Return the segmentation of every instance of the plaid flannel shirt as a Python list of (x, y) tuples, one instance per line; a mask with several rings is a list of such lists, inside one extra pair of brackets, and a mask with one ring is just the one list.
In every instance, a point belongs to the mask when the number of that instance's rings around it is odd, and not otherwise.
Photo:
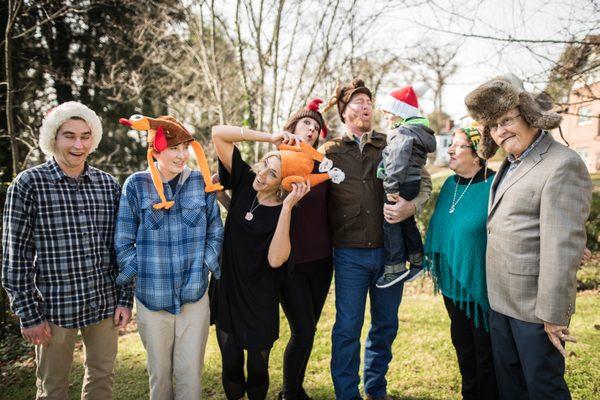
[(215, 193), (204, 193), (205, 186), (201, 174), (186, 168), (182, 173), (174, 194), (169, 184), (163, 183), (165, 196), (175, 202), (174, 206), (168, 210), (152, 208), (154, 204), (160, 202), (149, 171), (138, 172), (129, 177), (124, 184), (117, 219), (115, 238), (115, 245), (120, 272), (116, 284), (125, 285), (135, 280), (135, 297), (149, 309), (155, 311), (163, 310), (175, 314), (179, 313), (183, 304), (197, 301), (203, 296), (207, 288), (209, 271), (218, 279), (220, 275), (219, 257), (223, 238), (223, 227)]
[(132, 307), (132, 299), (123, 290), (119, 291), (115, 283), (118, 271), (113, 244), (115, 218), (120, 192), (119, 184), (109, 174), (87, 165), (82, 175), (76, 179), (67, 177), (56, 162), (52, 160), (20, 173), (8, 189), (3, 218), (3, 240), (2, 283), (8, 294), (13, 312), (18, 315), (24, 328), (36, 326), (46, 320), (66, 328), (81, 328), (113, 316), (117, 305)]

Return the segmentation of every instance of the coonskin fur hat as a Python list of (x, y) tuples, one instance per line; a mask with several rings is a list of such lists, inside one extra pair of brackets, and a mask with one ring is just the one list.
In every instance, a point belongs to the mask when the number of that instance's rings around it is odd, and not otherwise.
[(522, 81), (512, 73), (494, 78), (478, 87), (466, 96), (465, 103), (469, 113), (475, 120), (484, 125), (481, 150), (481, 156), (486, 159), (494, 155), (498, 147), (490, 136), (489, 126), (494, 123), (503, 115), (517, 106), (522, 117), (530, 126), (540, 129), (549, 130), (557, 128), (560, 124), (562, 118), (559, 114), (549, 111), (551, 105), (548, 101), (548, 97), (544, 94), (535, 98), (524, 89)]
[(345, 122), (343, 114), (352, 97), (356, 94), (362, 93), (367, 95), (372, 100), (372, 94), (369, 88), (366, 87), (364, 82), (361, 78), (356, 78), (346, 85), (347, 86), (340, 87), (339, 81), (335, 89), (334, 95), (332, 96), (323, 110), (323, 114), (330, 109), (333, 105), (337, 105), (339, 115), (342, 122)]

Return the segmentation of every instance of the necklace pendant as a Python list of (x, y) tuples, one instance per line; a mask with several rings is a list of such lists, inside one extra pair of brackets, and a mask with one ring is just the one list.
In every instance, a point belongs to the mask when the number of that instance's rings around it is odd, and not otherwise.
[(450, 214), (454, 213), (455, 209), (455, 207), (453, 206), (449, 209), (449, 213), (452, 213)]
[(247, 212), (245, 216), (245, 219), (248, 221), (252, 221), (253, 219), (253, 213), (251, 212)]

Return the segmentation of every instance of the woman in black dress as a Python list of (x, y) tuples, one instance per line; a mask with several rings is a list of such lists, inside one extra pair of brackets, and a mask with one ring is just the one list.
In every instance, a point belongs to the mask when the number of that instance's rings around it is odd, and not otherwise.
[[(219, 160), (219, 178), (224, 187), (233, 191), (226, 222), (221, 264), (221, 278), (212, 283), (211, 304), (211, 316), (216, 324), (217, 338), (222, 357), (222, 381), (228, 399), (240, 399), (246, 394), (250, 400), (266, 398), (269, 383), (268, 368), (269, 353), (279, 333), (279, 310), (278, 291), (281, 277), (291, 262), (290, 228), (293, 208), (311, 188), (305, 184), (294, 184), (292, 191), (288, 194), (281, 188), (282, 172), (280, 154), (276, 151), (266, 154), (262, 161), (251, 167), (241, 159), (241, 155), (234, 143), (247, 140), (293, 145), (297, 139), (288, 133), (270, 134), (232, 126), (215, 126), (212, 130), (213, 141)], [(246, 364), (247, 374), (244, 373), (244, 350), (246, 350)]]

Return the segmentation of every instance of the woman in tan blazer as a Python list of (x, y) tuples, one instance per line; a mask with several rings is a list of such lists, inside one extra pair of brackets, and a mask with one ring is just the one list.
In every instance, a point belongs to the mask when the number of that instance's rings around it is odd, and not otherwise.
[(589, 214), (591, 198), (591, 180), (584, 163), (574, 151), (555, 141), (547, 130), (558, 128), (562, 116), (549, 111), (524, 90), (521, 82), (514, 74), (493, 79), (477, 88), (466, 97), (465, 102), (471, 115), (485, 126), (483, 139), (490, 155), (500, 146), (508, 154), (495, 177), (491, 189), (488, 212), (488, 234), (486, 268), (488, 295), (491, 308), (490, 325), (493, 355), (501, 398), (507, 399), (534, 398), (570, 399), (570, 393), (564, 379), (564, 341), (575, 341), (569, 334), (568, 327), (570, 319), (575, 310), (576, 274), (585, 246), (586, 237), (584, 224)]

